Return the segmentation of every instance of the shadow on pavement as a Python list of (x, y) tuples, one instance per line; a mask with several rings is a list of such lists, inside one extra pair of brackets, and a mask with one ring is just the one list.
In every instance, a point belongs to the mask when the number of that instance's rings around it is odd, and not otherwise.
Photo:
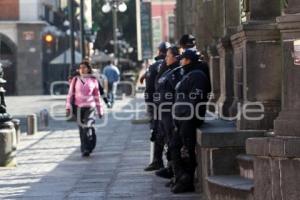
[[(158, 199), (179, 199), (183, 200), (188, 199), (200, 199), (198, 194), (194, 194), (172, 195), (168, 188), (163, 187), (167, 181), (156, 177), (151, 173), (147, 173), (142, 170), (149, 162), (149, 131), (147, 125), (132, 125), (130, 121), (126, 120), (120, 121), (113, 118), (111, 111), (108, 115), (109, 122), (108, 125), (97, 129), (97, 146), (91, 157), (87, 158), (82, 158), (79, 150), (79, 138), (77, 129), (75, 123), (51, 121), (51, 131), (31, 138), (26, 138), (24, 142), (24, 146), (18, 153), (19, 166), (0, 173), (0, 199), (49, 200), (77, 199), (84, 200), (95, 199), (99, 200), (104, 199), (112, 200), (117, 199), (143, 200)], [(121, 115), (128, 115), (120, 108), (113, 109)]]

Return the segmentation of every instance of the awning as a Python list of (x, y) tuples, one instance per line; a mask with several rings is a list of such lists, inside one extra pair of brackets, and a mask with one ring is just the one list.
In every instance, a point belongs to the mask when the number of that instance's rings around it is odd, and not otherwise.
[[(71, 62), (71, 50), (69, 49), (67, 50), (55, 58), (49, 63), (51, 64), (70, 64)], [(75, 64), (77, 64), (81, 63), (82, 60), (82, 56), (80, 52), (76, 51), (75, 52)]]

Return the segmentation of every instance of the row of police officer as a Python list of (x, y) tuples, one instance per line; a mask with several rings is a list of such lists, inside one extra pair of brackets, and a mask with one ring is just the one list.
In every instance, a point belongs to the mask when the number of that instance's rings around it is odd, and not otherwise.
[[(195, 39), (192, 35), (183, 35), (179, 42), (181, 49), (166, 42), (161, 43), (158, 48), (158, 56), (154, 59), (156, 60), (148, 69), (144, 77), (146, 81), (145, 99), (147, 106), (147, 110), (150, 117), (151, 141), (154, 141), (154, 157), (153, 161), (144, 171), (155, 171), (158, 176), (172, 179), (165, 185), (171, 188), (172, 193), (180, 193), (193, 191), (194, 187), (193, 183), (196, 164), (195, 148), (196, 142), (196, 128), (203, 124), (206, 110), (206, 103), (211, 89), (208, 66), (199, 53), (196, 48)], [(166, 145), (167, 149), (166, 157), (168, 162), (166, 167), (164, 167), (163, 160), (163, 152)]]

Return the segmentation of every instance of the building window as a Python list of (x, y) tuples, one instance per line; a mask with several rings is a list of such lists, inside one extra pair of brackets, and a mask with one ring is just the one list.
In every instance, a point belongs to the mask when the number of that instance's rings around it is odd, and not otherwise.
[(41, 15), (42, 19), (46, 21), (51, 24), (53, 24), (54, 20), (54, 12), (53, 12), (51, 7), (47, 5), (42, 5), (43, 7)]

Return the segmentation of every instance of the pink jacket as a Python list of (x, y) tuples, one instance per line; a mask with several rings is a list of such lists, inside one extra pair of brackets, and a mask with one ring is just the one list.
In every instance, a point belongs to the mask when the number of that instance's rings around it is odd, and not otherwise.
[(73, 94), (75, 80), (76, 80), (75, 91), (75, 105), (78, 107), (96, 107), (98, 114), (104, 115), (102, 114), (104, 113), (102, 101), (100, 99), (100, 95), (98, 81), (97, 79), (93, 77), (89, 77), (81, 78), (85, 83), (82, 82), (78, 76), (75, 76), (71, 81), (67, 98), (66, 108), (71, 110), (71, 101)]

